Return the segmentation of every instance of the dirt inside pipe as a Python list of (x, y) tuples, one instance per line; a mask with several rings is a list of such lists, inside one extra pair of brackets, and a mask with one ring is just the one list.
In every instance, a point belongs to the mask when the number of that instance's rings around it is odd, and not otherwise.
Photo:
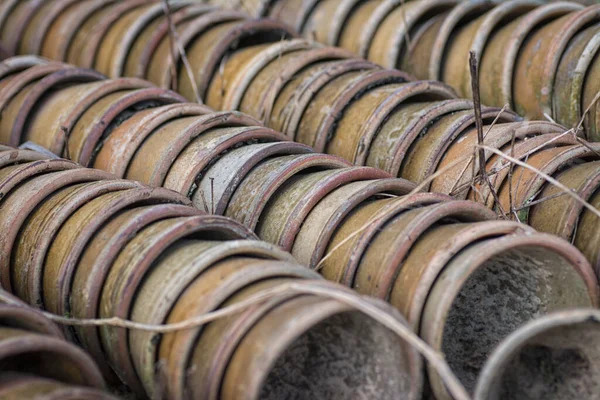
[(600, 331), (595, 321), (568, 327), (559, 327), (535, 337), (514, 355), (504, 372), (498, 388), (494, 392), (494, 397), (498, 399), (516, 400), (551, 399), (590, 399), (600, 397), (600, 382), (597, 378), (600, 374)]
[(410, 391), (410, 379), (407, 362), (408, 358), (404, 345), (397, 336), (371, 319), (357, 312), (347, 312), (333, 316), (315, 326), (296, 340), (280, 357), (271, 371), (262, 389), (260, 399), (396, 399)]
[(558, 255), (545, 249), (537, 248), (522, 248), (504, 252), (491, 258), (476, 271), (464, 284), (450, 311), (444, 332), (442, 349), (451, 367), (469, 391), (473, 390), (480, 370), (493, 348), (505, 337), (527, 321), (555, 310), (579, 306), (589, 306), (589, 297), (583, 281), (579, 275), (568, 262)]

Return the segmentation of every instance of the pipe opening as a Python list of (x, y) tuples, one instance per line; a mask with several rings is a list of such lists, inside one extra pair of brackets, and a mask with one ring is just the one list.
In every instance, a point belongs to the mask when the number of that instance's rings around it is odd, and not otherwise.
[(509, 362), (502, 377), (499, 381), (498, 388), (492, 392), (494, 397), (500, 399), (508, 399), (530, 400), (545, 398), (574, 399), (588, 399), (597, 397), (600, 392), (600, 381), (596, 378), (600, 372), (600, 331), (595, 321), (582, 324), (558, 327), (533, 337)]
[(554, 310), (570, 307), (590, 305), (589, 296), (583, 279), (568, 261), (557, 254), (541, 247), (524, 247), (505, 251), (492, 257), (485, 262), (467, 279), (453, 303), (448, 315), (443, 334), (442, 349), (451, 367), (469, 391), (473, 391), (478, 374), (489, 354), (500, 341), (524, 323)]
[(294, 341), (279, 357), (269, 374), (262, 388), (259, 399), (311, 399), (322, 398), (335, 399), (362, 398), (395, 399), (399, 393), (409, 393), (411, 389), (411, 378), (406, 364), (402, 362), (409, 359), (404, 343), (392, 332), (359, 312), (345, 312), (333, 316), (314, 326)]

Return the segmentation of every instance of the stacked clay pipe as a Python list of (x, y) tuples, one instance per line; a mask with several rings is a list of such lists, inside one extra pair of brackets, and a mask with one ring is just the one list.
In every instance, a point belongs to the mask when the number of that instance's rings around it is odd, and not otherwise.
[[(211, 112), (204, 106), (181, 102), (178, 95), (136, 79), (103, 80), (97, 73), (32, 57), (18, 57), (0, 64), (0, 99), (4, 99), (0, 136), (11, 144), (35, 142), (76, 161), (145, 183), (170, 188), (181, 194), (155, 189), (160, 196), (174, 196), (174, 202), (191, 203), (201, 210), (231, 216), (253, 230), (263, 239), (290, 251), (301, 263), (318, 270), (329, 279), (390, 302), (406, 316), (411, 327), (436, 349), (445, 352), (450, 363), (467, 386), (473, 388), (477, 372), (494, 344), (522, 323), (538, 315), (572, 306), (598, 306), (598, 279), (583, 255), (566, 242), (513, 221), (494, 221), (495, 215), (483, 205), (434, 193), (415, 193), (413, 184), (373, 168), (352, 166), (336, 157), (315, 153), (306, 146), (283, 140), (283, 136), (238, 112)], [(54, 171), (47, 163), (71, 163), (61, 160), (43, 161), (30, 167), (25, 150), (3, 152), (8, 166), (6, 182), (31, 181), (30, 170), (43, 176), (2, 199), (0, 220), (10, 233), (5, 262), (23, 263), (8, 268), (22, 271), (20, 294), (32, 303), (62, 314), (79, 312), (75, 316), (130, 316), (152, 322), (175, 321), (184, 317), (165, 317), (175, 299), (164, 294), (174, 289), (165, 277), (180, 256), (176, 249), (154, 279), (142, 277), (159, 248), (154, 247), (150, 259), (139, 250), (143, 243), (155, 244), (144, 235), (131, 239), (142, 221), (128, 213), (114, 214), (132, 202), (150, 201), (147, 188), (130, 181), (117, 181), (122, 185), (136, 186), (94, 198), (68, 195), (72, 181), (63, 196), (48, 197), (58, 183), (44, 176)], [(127, 347), (126, 335), (119, 329), (114, 335), (104, 330), (89, 337), (78, 330), (73, 333), (80, 341), (93, 340), (96, 357), (109, 359), (134, 387), (139, 358), (128, 359), (122, 355), (141, 354), (142, 361), (159, 351), (153, 344), (147, 352)], [(111, 277), (87, 272), (96, 265), (100, 274), (105, 274), (112, 260), (127, 271), (137, 270), (133, 286), (122, 287), (115, 271), (110, 289), (97, 290), (93, 301), (71, 296), (90, 292), (67, 288), (77, 283), (77, 272), (81, 267), (80, 285), (97, 285)], [(164, 299), (153, 313), (136, 312), (136, 305), (146, 308), (155, 298)], [(431, 369), (431, 381), (438, 396), (445, 396), (444, 386)], [(464, 360), (464, 345), (478, 349), (473, 359)], [(27, 227), (51, 211), (62, 215)], [(198, 221), (214, 218), (186, 208)], [(414, 377), (410, 396), (419, 394), (418, 375)], [(485, 305), (480, 303), (481, 289), (488, 293)], [(181, 309), (194, 313), (198, 309), (182, 304)], [(148, 334), (138, 343), (156, 342)], [(498, 286), (498, 273), (509, 285)], [(133, 301), (134, 290), (145, 298)], [(43, 287), (46, 271), (52, 276)], [(216, 219), (234, 227), (232, 220)], [(103, 297), (111, 307), (101, 308)], [(114, 351), (115, 355), (101, 353), (102, 349)], [(68, 201), (63, 208), (54, 203)], [(160, 238), (162, 231), (150, 232)]]
[[(507, 104), (520, 115), (537, 120), (550, 118), (570, 128), (577, 128), (583, 121), (582, 134), (587, 140), (600, 141), (600, 101), (594, 101), (600, 90), (600, 4), (593, 0), (588, 7), (572, 2), (558, 2), (547, 4), (540, 0), (487, 1), (431, 0), (400, 1), (396, 0), (319, 0), (311, 1), (295, 0), (251, 1), (243, 0), (244, 9), (256, 16), (274, 18), (285, 22), (306, 37), (331, 46), (339, 46), (387, 68), (397, 68), (411, 73), (421, 79), (440, 80), (454, 87), (460, 97), (472, 97), (469, 51), (474, 50), (480, 60), (480, 87), (482, 104), (501, 107)], [(210, 0), (212, 4), (238, 7), (240, 2), (235, 0)]]
[[(576, 244), (596, 267), (600, 266), (598, 251), (600, 238), (591, 231), (599, 216), (571, 197), (559, 194), (536, 174), (489, 151), (485, 152), (490, 185), (475, 182), (479, 172), (477, 154), (471, 156), (477, 137), (471, 102), (456, 99), (447, 85), (429, 81), (411, 81), (410, 75), (394, 70), (384, 70), (369, 62), (352, 58), (343, 50), (323, 47), (300, 40), (281, 40), (283, 27), (266, 20), (253, 21), (237, 12), (225, 11), (183, 1), (172, 3), (171, 18), (196, 78), (190, 81), (185, 65), (180, 65), (174, 82), (171, 68), (169, 27), (161, 4), (127, 0), (117, 6), (90, 1), (32, 16), (44, 17), (45, 24), (27, 25), (36, 28), (26, 50), (96, 68), (111, 76), (127, 75), (147, 78), (164, 87), (174, 87), (189, 98), (201, 97), (214, 109), (240, 109), (294, 140), (330, 154), (341, 156), (355, 164), (374, 167), (424, 185), (425, 189), (481, 202), (510, 218), (516, 217), (540, 230), (556, 234)], [(485, 144), (512, 156), (556, 178), (598, 208), (600, 200), (596, 195), (598, 164), (587, 162), (599, 159), (597, 145), (583, 142), (559, 125), (542, 121), (524, 122), (510, 112), (484, 107), (483, 114)], [(178, 183), (164, 175), (173, 154), (168, 148), (157, 173), (141, 161), (134, 164), (126, 176), (124, 168), (132, 156), (116, 147), (128, 145), (126, 141), (106, 140), (106, 146), (96, 148), (107, 119), (99, 119), (86, 149), (82, 151), (84, 131), (75, 131), (72, 148), (63, 154), (87, 165), (110, 169), (114, 173), (156, 185), (163, 185), (187, 194), (201, 185), (196, 201), (205, 211), (224, 212), (218, 187), (215, 194), (214, 181), (206, 178), (192, 183), (199, 170), (193, 171)], [(59, 128), (71, 132), (72, 126), (58, 124), (51, 128), (56, 133), (32, 139), (60, 154), (65, 139)], [(118, 80), (132, 90), (148, 84), (133, 80)], [(149, 124), (133, 141), (146, 137), (156, 125)], [(199, 143), (186, 149), (188, 157), (197, 157)], [(152, 153), (155, 145), (164, 145), (157, 135), (158, 144), (147, 142), (144, 152)], [(66, 39), (55, 42), (50, 39), (58, 29)], [(168, 94), (157, 102), (177, 101), (175, 94)], [(72, 103), (71, 96), (66, 94), (56, 104)], [(174, 171), (185, 169), (188, 161), (182, 161)], [(114, 114), (107, 104), (102, 106), (110, 116)], [(148, 96), (153, 97), (156, 89), (147, 88)], [(431, 181), (427, 180), (433, 173), (438, 176)], [(201, 113), (202, 106), (193, 106)], [(55, 136), (57, 143), (49, 143)]]
[(0, 398), (7, 400), (28, 399), (60, 400), (64, 399), (73, 400), (91, 399), (96, 400), (109, 400), (116, 399), (104, 391), (105, 383), (100, 371), (90, 357), (77, 347), (66, 342), (60, 329), (40, 313), (0, 288)]
[[(232, 53), (230, 44), (234, 47), (238, 45), (245, 46), (252, 46), (256, 45), (256, 41), (252, 39), (256, 39), (251, 36), (252, 35), (244, 36), (248, 32), (250, 33), (259, 31), (261, 30), (257, 30), (257, 26), (253, 25), (252, 27), (248, 27), (248, 30), (241, 29), (235, 30), (232, 35), (227, 35), (224, 46), (221, 42), (216, 47), (215, 54), (217, 54), (216, 58), (211, 56), (210, 62), (207, 64), (210, 68), (195, 68), (195, 70), (199, 71), (197, 78), (201, 78), (208, 74), (205, 71), (215, 70), (224, 71), (225, 67), (222, 61), (225, 57), (222, 57), (223, 53), (219, 54), (219, 52), (223, 52), (226, 54)], [(155, 20), (150, 19), (150, 22), (148, 26), (142, 24), (138, 24), (132, 25), (131, 20), (123, 21), (118, 26), (122, 29), (128, 28), (131, 26), (135, 26), (135, 29), (144, 29), (145, 33), (155, 33), (158, 35), (157, 38), (162, 40), (162, 45), (161, 47), (162, 51), (159, 56), (154, 58), (154, 63), (158, 63), (159, 67), (154, 67), (154, 71), (159, 72), (165, 71), (169, 71), (168, 63), (169, 52), (169, 48), (164, 46), (168, 46), (168, 41), (169, 39), (167, 34), (168, 30), (165, 28), (165, 24), (162, 24), (160, 18), (161, 14), (159, 9), (158, 15), (156, 9), (160, 7), (155, 6), (154, 10)], [(206, 210), (213, 211), (215, 210), (215, 201), (214, 196), (215, 180), (218, 185), (219, 181), (214, 179), (211, 180), (208, 176), (209, 179), (205, 181), (204, 187), (206, 188), (202, 194), (197, 195), (205, 206), (201, 208)], [(195, 40), (201, 36), (195, 36), (193, 29), (202, 29), (203, 23), (206, 30), (206, 24), (212, 26), (210, 21), (216, 16), (214, 15), (210, 15), (210, 18), (208, 17), (201, 21), (196, 24), (191, 24), (187, 27), (194, 25), (194, 26), (194, 28), (190, 28), (190, 33), (188, 37), (188, 42), (197, 44), (199, 49), (203, 49), (206, 44), (214, 45), (215, 40), (208, 37), (201, 43), (196, 43)], [(100, 120), (100, 123), (98, 124), (99, 128), (96, 128), (96, 133), (98, 130), (105, 133), (105, 137), (100, 141), (101, 143), (95, 142), (93, 149), (91, 152), (93, 158), (97, 155), (93, 154), (97, 151), (100, 151), (104, 148), (103, 143), (104, 145), (103, 139), (107, 137), (110, 138), (109, 134), (116, 125), (117, 127), (121, 123), (121, 118), (127, 119), (129, 117), (128, 112), (132, 111), (128, 109), (120, 118), (117, 118), (115, 124), (107, 129), (103, 128), (105, 121), (104, 119)], [(119, 40), (123, 37), (128, 37), (132, 42), (135, 38), (139, 38), (142, 36), (136, 36), (142, 31), (136, 30), (131, 34), (122, 35), (122, 31), (117, 31), (111, 35), (107, 35), (104, 37), (111, 37), (115, 40)], [(385, 79), (385, 76), (388, 73), (385, 70), (379, 77), (384, 77), (381, 81), (386, 83), (393, 82), (400, 82), (407, 79), (406, 74), (394, 73), (388, 74), (393, 76), (392, 80)], [(118, 22), (120, 17), (127, 11), (122, 9), (127, 6), (120, 6), (120, 12), (115, 12), (111, 14), (114, 22), (107, 25), (117, 27), (116, 21)], [(189, 57), (191, 62), (197, 67), (203, 60), (204, 55), (202, 54), (200, 50), (195, 51), (197, 58)], [(63, 138), (64, 141), (65, 136), (70, 136), (71, 130), (66, 127), (64, 127), (68, 129), (63, 129), (63, 125), (58, 124), (59, 129), (62, 133), (58, 132), (58, 136)], [(380, 82), (376, 80), (378, 77), (374, 77), (372, 81), (368, 82), (365, 82), (365, 85), (369, 90), (371, 87), (376, 88)], [(185, 93), (190, 97), (195, 96), (195, 91), (191, 82), (187, 86), (188, 88)], [(344, 219), (345, 215), (346, 216), (344, 207), (347, 207), (345, 201), (341, 210), (343, 211), (341, 215), (339, 214), (334, 214), (334, 223), (336, 218)], [(182, 67), (182, 70), (179, 74), (182, 80), (182, 84), (176, 86), (186, 87), (185, 82), (186, 77), (185, 72)], [(194, 194), (191, 192), (196, 192), (198, 186), (195, 182), (190, 185), (190, 192), (185, 193), (191, 196)], [(79, 39), (81, 43), (90, 43), (89, 49), (94, 49), (94, 41), (88, 41), (89, 37), (84, 39)], [(120, 53), (114, 53), (117, 55), (116, 60), (122, 60), (122, 54), (133, 55), (135, 52), (122, 52)], [(362, 66), (356, 67), (359, 69), (365, 69), (376, 68), (371, 64), (363, 63)], [(201, 83), (199, 87), (199, 91), (205, 89), (209, 83), (207, 83), (201, 79), (197, 79)], [(157, 43), (147, 40), (141, 40), (137, 45), (144, 44), (149, 44), (149, 46), (153, 46), (152, 42), (153, 43)], [(99, 29), (94, 29), (92, 33), (95, 35), (100, 35), (99, 37), (103, 35), (102, 29), (98, 28)], [(281, 38), (282, 34), (278, 31), (275, 35), (271, 35), (269, 40), (276, 36), (278, 37), (277, 42)], [(172, 165), (168, 164), (173, 160), (167, 157), (164, 165), (168, 168)], [(120, 151), (113, 154), (113, 160), (119, 160)], [(168, 85), (172, 85), (172, 79), (168, 78), (163, 84)], [(140, 107), (141, 109), (149, 107), (152, 107), (152, 103), (147, 103), (149, 104), (144, 104)], [(553, 141), (556, 142), (561, 138), (565, 136), (555, 135), (557, 137), (551, 137), (555, 140)], [(532, 134), (526, 135), (523, 137), (529, 139), (529, 136), (534, 136), (538, 134), (536, 131)], [(225, 21), (229, 22), (232, 20), (227, 20), (227, 18), (233, 18), (226, 15), (222, 17)], [(497, 111), (493, 114), (490, 111), (488, 121), (492, 121), (491, 115), (496, 115)], [(104, 20), (102, 12), (97, 16), (100, 20)], [(226, 90), (222, 87), (225, 85), (220, 85), (219, 92), (223, 92)], [(472, 124), (472, 116), (470, 122), (464, 122), (467, 127)], [(282, 54), (278, 53), (276, 49), (271, 50), (271, 54)], [(508, 119), (515, 118), (508, 113), (504, 113), (506, 114)], [(349, 98), (347, 96), (348, 102), (354, 100), (351, 95)], [(335, 119), (332, 121), (327, 121), (327, 123), (332, 122), (334, 123), (334, 127), (337, 122)], [(95, 21), (96, 25), (94, 27), (105, 26), (101, 24), (97, 24), (97, 21)], [(134, 41), (131, 48), (133, 49), (138, 41)], [(150, 127), (151, 133), (154, 132), (156, 127)], [(387, 251), (389, 248), (383, 244), (382, 248)], [(73, 54), (77, 55), (82, 53), (76, 50)], [(184, 33), (185, 25), (181, 27), (181, 32)], [(333, 224), (332, 229), (335, 229), (339, 224)], [(359, 95), (363, 89), (357, 87)], [(168, 155), (173, 156), (174, 153), (166, 151)], [(354, 200), (349, 203), (352, 208), (354, 205)], [(525, 142), (525, 140), (521, 140), (524, 138), (518, 137), (517, 140)], [(547, 145), (546, 142), (539, 144), (543, 147)], [(168, 143), (162, 143), (162, 147), (168, 146)], [(241, 34), (244, 40), (238, 40)], [(135, 110), (135, 107), (132, 107), (133, 111), (142, 111), (143, 110)], [(551, 128), (556, 129), (560, 132), (562, 131), (558, 128), (553, 127)], [(132, 18), (136, 15), (131, 14), (129, 18)], [(135, 47), (143, 53), (144, 49), (140, 49)], [(314, 205), (310, 203), (307, 207), (311, 207)], [(176, 147), (175, 153), (180, 152)], [(239, 14), (234, 18), (241, 18)], [(327, 51), (326, 49), (320, 53), (326, 53)], [(269, 79), (274, 75), (268, 76), (267, 74), (267, 78)], [(69, 26), (78, 26), (76, 23)], [(130, 65), (129, 62), (127, 59), (126, 65)], [(63, 154), (68, 156), (69, 151)], [(197, 175), (197, 177), (202, 178), (201, 174)], [(267, 58), (267, 60), (273, 60), (272, 56), (271, 58)], [(252, 99), (247, 102), (252, 104)], [(249, 79), (251, 79), (255, 76), (251, 75)], [(389, 193), (383, 193), (383, 195), (389, 195)], [(250, 221), (256, 216), (252, 216), (251, 217)], [(184, 8), (181, 10), (188, 10), (188, 8)], [(217, 34), (216, 32), (213, 32), (213, 36)], [(329, 245), (327, 248), (333, 250)], [(172, 14), (175, 20), (175, 13)], [(127, 46), (127, 42), (125, 41), (124, 45)], [(190, 46), (186, 45), (189, 51)], [(262, 67), (259, 63), (257, 67)], [(336, 210), (341, 209), (336, 206)], [(392, 274), (392, 279), (396, 277)], [(158, 142), (159, 137), (155, 138)], [(392, 233), (391, 236), (393, 238), (395, 237)], [(92, 51), (88, 54), (94, 54)], [(214, 61), (215, 59), (220, 61), (216, 62)], [(527, 158), (527, 155), (524, 155), (525, 159)], [(222, 20), (216, 19), (217, 22)], [(225, 28), (231, 28), (230, 26), (228, 27), (222, 27)], [(220, 71), (217, 76), (221, 75)], [(279, 187), (276, 187), (275, 190), (279, 189)], [(202, 12), (206, 12), (205, 8)], [(443, 89), (447, 92), (447, 88)], [(346, 104), (342, 103), (342, 107)], [(367, 278), (371, 278), (368, 274)], [(287, 42), (282, 45), (287, 45)], [(342, 56), (347, 58), (347, 55)], [(111, 110), (112, 113), (116, 110)], [(274, 212), (275, 216), (278, 213)], [(186, 14), (182, 12), (181, 15)], [(259, 35), (263, 38), (265, 36)], [(110, 64), (113, 65), (119, 65), (118, 64)], [(218, 68), (214, 66), (217, 64)], [(548, 136), (546, 140), (550, 139)], [(445, 240), (446, 238), (444, 235), (443, 237)], [(268, 28), (271, 29), (272, 25)], [(244, 219), (245, 215), (241, 218)], [(116, 46), (112, 46), (113, 49)], [(325, 57), (329, 57), (326, 54)], [(168, 62), (165, 64), (165, 60)], [(434, 96), (433, 99), (437, 99)], [(421, 134), (421, 131), (417, 132)], [(569, 142), (572, 144), (575, 142)], [(234, 156), (230, 157), (234, 159)], [(201, 166), (201, 169), (205, 168)], [(160, 180), (160, 173), (159, 175), (158, 175)], [(209, 206), (206, 206), (207, 202)], [(259, 202), (259, 208), (261, 205)], [(158, 74), (162, 77), (163, 75)], [(221, 32), (219, 35), (223, 34)], [(113, 117), (108, 117), (112, 119)], [(132, 151), (137, 151), (136, 149)], [(254, 187), (249, 187), (252, 189)], [(304, 209), (306, 213), (306, 208)], [(352, 127), (352, 124), (349, 125)], [(324, 137), (327, 138), (327, 135)], [(237, 185), (237, 182), (234, 183)], [(147, 19), (144, 21), (148, 21)], [(109, 49), (112, 47), (108, 47)], [(208, 75), (210, 75), (209, 71)], [(160, 80), (156, 80), (157, 82)], [(208, 199), (208, 201), (204, 200)], [(66, 43), (69, 44), (69, 42)], [(421, 130), (424, 131), (424, 129)], [(204, 199), (201, 198), (204, 197)], [(330, 225), (327, 226), (330, 227)]]
[[(151, 188), (134, 181), (116, 179), (106, 172), (85, 168), (65, 159), (48, 159), (42, 153), (0, 147), (0, 223), (2, 227), (0, 270), (2, 287), (32, 305), (56, 314), (82, 319), (117, 317), (154, 325), (180, 322), (242, 301), (265, 290), (298, 281), (332, 290), (335, 285), (319, 279), (318, 274), (295, 263), (292, 256), (265, 242), (257, 241), (248, 229), (228, 218), (209, 215), (188, 206), (189, 200), (175, 192), (160, 188)], [(421, 389), (421, 360), (395, 334), (341, 302), (317, 296), (284, 291), (242, 311), (204, 326), (193, 326), (162, 335), (146, 330), (88, 326), (64, 327), (65, 336), (81, 344), (94, 357), (109, 378), (113, 370), (141, 398), (219, 398), (236, 399), (281, 398), (299, 393), (316, 397), (353, 390), (368, 398), (376, 394), (390, 399), (399, 393), (418, 400)]]

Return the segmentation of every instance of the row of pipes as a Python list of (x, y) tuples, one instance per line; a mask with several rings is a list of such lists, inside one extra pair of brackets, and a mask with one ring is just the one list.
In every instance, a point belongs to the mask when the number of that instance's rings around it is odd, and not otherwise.
[[(478, 141), (472, 102), (458, 99), (453, 89), (439, 82), (415, 80), (421, 75), (385, 69), (342, 50), (299, 39), (293, 28), (271, 20), (254, 20), (239, 11), (227, 11), (192, 1), (172, 1), (167, 14), (161, 1), (7, 1), (0, 3), (0, 37), (11, 52), (41, 54), (61, 62), (29, 56), (11, 58), (0, 64), (0, 142), (47, 150), (94, 170), (38, 152), (6, 148), (0, 155), (0, 224), (7, 233), (0, 262), (2, 286), (35, 307), (79, 318), (116, 317), (154, 324), (184, 321), (293, 279), (336, 290), (339, 286), (320, 280), (318, 275), (391, 303), (406, 317), (408, 325), (445, 358), (465, 387), (478, 398), (520, 398), (535, 392), (537, 385), (514, 385), (521, 375), (507, 364), (522, 359), (528, 342), (544, 341), (550, 350), (572, 340), (564, 325), (590, 336), (575, 353), (589, 365), (574, 384), (560, 386), (566, 398), (593, 391), (593, 352), (586, 352), (596, 336), (596, 311), (553, 312), (598, 306), (598, 240), (596, 225), (600, 166), (597, 145), (552, 122), (525, 121), (509, 110), (483, 107), (484, 153), (473, 152)], [(391, 332), (341, 303), (314, 296), (288, 297), (198, 329), (163, 335), (120, 328), (68, 328), (66, 336), (85, 346), (111, 381), (114, 371), (141, 397), (279, 398), (285, 394), (350, 397), (354, 395), (418, 398), (430, 386), (437, 399), (451, 398), (434, 365), (428, 365), (428, 384), (424, 383), (419, 356)], [(523, 223), (497, 220), (496, 215), (529, 223), (533, 228), (567, 238), (584, 253), (557, 237), (539, 233)], [(576, 193), (572, 197), (540, 177), (539, 171)], [(348, 366), (318, 360), (335, 350)], [(479, 180), (479, 155), (484, 154), (489, 181)], [(340, 376), (355, 378), (355, 384), (338, 383)], [(317, 347), (311, 359), (305, 351)], [(201, 99), (206, 105), (185, 102)]]

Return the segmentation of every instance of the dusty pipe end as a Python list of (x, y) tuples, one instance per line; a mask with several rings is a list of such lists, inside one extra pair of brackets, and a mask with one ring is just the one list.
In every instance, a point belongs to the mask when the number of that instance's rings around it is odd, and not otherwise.
[(299, 396), (310, 398), (329, 398), (333, 394), (342, 397), (353, 397), (360, 393), (358, 397), (371, 398), (393, 398), (395, 394), (406, 393), (410, 390), (406, 372), (399, 369), (398, 360), (404, 356), (399, 354), (398, 347), (401, 346), (393, 335), (380, 325), (372, 325), (368, 318), (357, 312), (347, 312), (333, 316), (315, 326), (296, 340), (280, 357), (271, 371), (263, 387), (259, 399), (270, 399), (293, 398)]
[(600, 312), (593, 309), (580, 309), (554, 313), (531, 322), (520, 328), (502, 341), (487, 361), (478, 380), (474, 400), (513, 399), (525, 400), (546, 398), (569, 399), (582, 399), (597, 398), (600, 392)]
[[(424, 315), (421, 336), (436, 349), (443, 352), (450, 366), (470, 392), (474, 389), (479, 372), (492, 349), (504, 338), (524, 323), (550, 312), (575, 307), (597, 307), (598, 289), (595, 275), (581, 253), (567, 243), (549, 235), (530, 234), (512, 236), (484, 241), (463, 251), (450, 262), (438, 278), (428, 297)], [(431, 368), (429, 374), (433, 389), (438, 399), (450, 399), (435, 372)]]
[[(223, 398), (266, 399), (299, 398), (313, 399), (324, 398), (362, 398), (395, 399), (399, 397), (406, 399), (418, 399), (421, 395), (422, 380), (420, 359), (408, 350), (400, 338), (370, 318), (334, 300), (327, 300), (314, 296), (300, 296), (276, 308), (254, 326), (241, 343), (231, 360), (221, 393)], [(260, 349), (261, 344), (267, 347)]]

